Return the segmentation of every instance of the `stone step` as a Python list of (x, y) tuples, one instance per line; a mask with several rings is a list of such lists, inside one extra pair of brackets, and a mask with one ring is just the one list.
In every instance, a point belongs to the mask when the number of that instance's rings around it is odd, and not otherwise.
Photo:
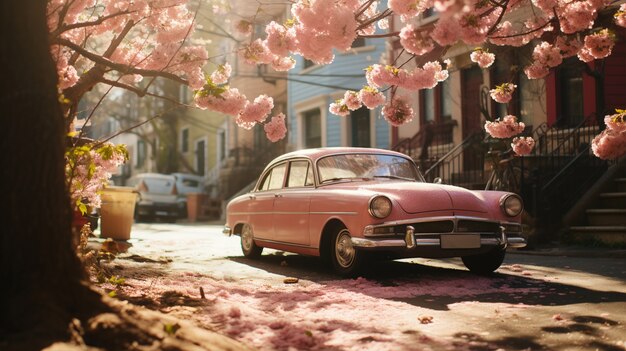
[(588, 223), (593, 226), (626, 226), (626, 209), (587, 209), (586, 212)]
[(614, 181), (616, 185), (616, 191), (619, 192), (626, 192), (626, 178), (615, 178)]
[(626, 192), (610, 192), (606, 193), (601, 193), (599, 196), (599, 204), (601, 208), (608, 209), (626, 209)]
[(569, 235), (571, 240), (575, 242), (587, 242), (590, 240), (602, 242), (602, 243), (612, 245), (626, 245), (626, 226), (574, 226), (569, 228)]

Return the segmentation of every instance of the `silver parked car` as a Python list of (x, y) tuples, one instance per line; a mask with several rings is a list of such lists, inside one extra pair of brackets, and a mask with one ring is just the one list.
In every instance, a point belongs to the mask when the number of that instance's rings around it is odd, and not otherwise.
[(135, 207), (135, 218), (138, 222), (145, 221), (151, 221), (157, 219), (162, 219), (168, 222), (174, 223), (179, 216), (178, 197), (178, 193), (176, 183), (176, 179), (173, 175), (169, 175), (154, 173), (142, 173), (132, 177), (127, 181), (127, 185), (135, 188), (139, 193), (138, 201)]

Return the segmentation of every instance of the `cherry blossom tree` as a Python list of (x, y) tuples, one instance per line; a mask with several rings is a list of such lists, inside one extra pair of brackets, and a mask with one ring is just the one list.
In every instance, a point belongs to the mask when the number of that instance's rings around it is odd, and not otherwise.
[[(273, 104), (270, 97), (263, 96), (250, 100), (227, 84), (228, 68), (225, 64), (218, 74), (205, 74), (202, 68), (208, 59), (204, 48), (190, 43), (195, 13), (184, 0), (51, 0), (47, 2), (3, 1), (0, 5), (0, 65), (5, 68), (0, 84), (0, 103), (4, 115), (2, 132), (4, 177), (0, 186), (5, 208), (2, 212), (3, 231), (0, 235), (0, 280), (3, 284), (0, 306), (0, 349), (43, 349), (59, 339), (83, 345), (93, 339), (117, 349), (130, 349), (132, 342), (156, 340), (153, 326), (145, 326), (141, 334), (139, 324), (130, 322), (135, 314), (127, 312), (132, 306), (114, 307), (90, 289), (74, 251), (76, 246), (71, 233), (72, 208), (65, 175), (66, 136), (82, 95), (99, 83), (123, 88), (148, 96), (150, 82), (138, 85), (142, 79), (167, 78), (196, 89), (195, 100), (201, 108), (210, 108), (233, 116), (246, 128), (262, 123), (271, 140), (284, 137), (284, 117), (280, 115), (267, 120), (263, 117)], [(447, 63), (441, 58), (453, 44), (464, 43), (474, 46), (500, 45), (511, 46), (533, 45), (532, 63), (524, 69), (530, 79), (543, 78), (566, 57), (578, 57), (583, 63), (609, 56), (616, 40), (616, 26), (626, 26), (626, 6), (600, 0), (563, 1), (551, 0), (456, 1), (452, 0), (388, 0), (388, 8), (379, 8), (375, 0), (298, 0), (291, 7), (293, 18), (282, 24), (269, 23), (265, 38), (253, 38), (241, 50), (241, 56), (250, 63), (271, 65), (278, 70), (288, 70), (295, 64), (291, 55), (300, 55), (319, 64), (332, 63), (336, 51), (347, 51), (356, 38), (377, 36), (376, 27), (387, 28), (391, 15), (397, 15), (406, 26), (400, 32), (382, 34), (399, 37), (404, 48), (418, 64), (410, 71), (394, 59), (366, 68), (367, 86), (357, 93), (349, 92), (337, 103), (339, 110), (357, 106), (356, 96), (368, 109), (383, 105), (385, 117), (394, 125), (412, 120), (413, 111), (404, 101), (399, 89), (411, 91), (432, 87), (447, 78)], [(594, 141), (594, 150), (600, 157), (613, 158), (624, 154), (624, 111), (606, 117), (607, 130)], [(125, 322), (124, 335), (133, 337), (124, 339), (110, 332), (111, 315), (97, 323), (91, 318), (99, 312), (109, 312)], [(428, 9), (435, 9), (439, 15), (436, 21), (425, 27), (412, 27), (411, 20)], [(98, 340), (91, 337), (99, 326), (105, 330)], [(493, 58), (474, 59), (486, 67)], [(528, 7), (531, 16), (514, 16)], [(248, 31), (251, 26), (240, 22), (238, 28)], [(515, 120), (507, 119), (516, 131)]]
[[(286, 63), (294, 61), (290, 55), (300, 55), (318, 64), (328, 64), (333, 61), (335, 53), (348, 50), (356, 37), (399, 37), (403, 53), (409, 53), (418, 66), (409, 71), (403, 68), (408, 61), (397, 62), (397, 58), (391, 57), (386, 64), (376, 64), (366, 68), (367, 86), (357, 94), (350, 92), (329, 107), (331, 112), (343, 117), (359, 105), (354, 96), (371, 109), (384, 104), (383, 115), (392, 125), (401, 125), (412, 120), (413, 112), (398, 89), (413, 91), (433, 87), (448, 77), (447, 64), (443, 58), (448, 49), (460, 43), (479, 47), (470, 54), (470, 59), (484, 69), (488, 67), (498, 58), (486, 48), (491, 45), (516, 48), (526, 45), (534, 46), (531, 63), (523, 69), (530, 80), (543, 78), (566, 58), (576, 56), (584, 63), (609, 57), (616, 40), (616, 28), (626, 26), (626, 4), (608, 0), (561, 1), (551, 0), (462, 1), (458, 0), (389, 0), (386, 7), (381, 7), (378, 0), (299, 0), (291, 8), (292, 18), (282, 24), (274, 22), (267, 25), (265, 39), (257, 38), (242, 49), (242, 55), (248, 63), (269, 64), (276, 69), (291, 69)], [(492, 89), (492, 97), (499, 103), (507, 103), (516, 86), (510, 82)], [(376, 33), (376, 25), (383, 30), (388, 28), (389, 17), (398, 15), (404, 27), (398, 32)], [(435, 10), (439, 17), (431, 24), (418, 27), (412, 21), (427, 11)], [(524, 139), (526, 147), (514, 149), (525, 150), (533, 143)], [(598, 142), (594, 152), (608, 144)], [(378, 94), (383, 91), (388, 92), (386, 97)], [(599, 151), (596, 155), (612, 154)], [(618, 138), (626, 137), (620, 133)]]

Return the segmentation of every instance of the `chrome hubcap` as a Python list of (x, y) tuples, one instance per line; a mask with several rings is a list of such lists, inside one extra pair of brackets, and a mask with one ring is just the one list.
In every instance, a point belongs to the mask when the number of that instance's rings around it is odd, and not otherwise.
[(242, 231), (241, 238), (242, 246), (245, 251), (250, 251), (252, 247), (253, 243), (253, 237), (251, 229), (249, 225), (245, 225)]
[(335, 244), (335, 255), (340, 266), (347, 268), (353, 263), (355, 256), (355, 250), (351, 242), (351, 237), (347, 231), (343, 230), (337, 237)]

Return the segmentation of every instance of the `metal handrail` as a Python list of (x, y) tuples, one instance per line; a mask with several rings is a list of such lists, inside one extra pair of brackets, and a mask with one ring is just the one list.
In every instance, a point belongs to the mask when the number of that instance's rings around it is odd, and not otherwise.
[[(595, 122), (595, 118), (592, 119), (592, 117), (595, 117), (595, 113), (592, 113), (592, 114), (583, 119), (581, 122), (572, 129), (570, 131), (567, 135), (557, 146), (557, 147), (552, 149), (551, 154), (553, 154), (569, 141), (575, 133), (578, 133), (583, 127), (588, 126), (587, 124), (591, 118), (591, 122)], [(596, 124), (591, 124), (592, 126)]]
[(449, 158), (459, 149), (464, 147), (471, 142), (473, 138), (474, 138), (478, 135), (482, 135), (484, 133), (482, 132), (475, 132), (467, 137), (460, 143), (453, 148), (436, 162), (427, 170), (424, 173), (425, 176), (429, 174), (432, 170), (440, 166), (440, 164), (447, 160)]

